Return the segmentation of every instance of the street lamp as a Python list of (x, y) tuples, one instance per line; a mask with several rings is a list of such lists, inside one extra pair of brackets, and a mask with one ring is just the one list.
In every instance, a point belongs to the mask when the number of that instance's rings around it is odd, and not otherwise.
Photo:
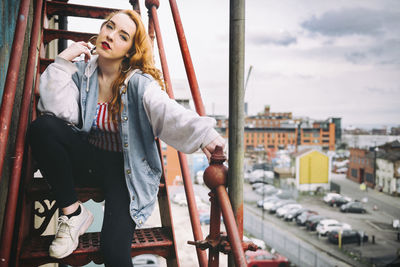
[(375, 146), (374, 151), (374, 176), (373, 185), (375, 189), (376, 181), (376, 176), (377, 166), (376, 162), (377, 158), (377, 152), (379, 151), (379, 147)]

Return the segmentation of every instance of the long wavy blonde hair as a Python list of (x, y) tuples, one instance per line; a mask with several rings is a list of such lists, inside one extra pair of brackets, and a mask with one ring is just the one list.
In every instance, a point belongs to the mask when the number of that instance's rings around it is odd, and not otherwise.
[(123, 13), (129, 16), (136, 25), (136, 31), (133, 40), (132, 46), (129, 51), (130, 57), (125, 58), (122, 62), (119, 75), (112, 84), (112, 98), (108, 106), (109, 119), (115, 122), (119, 121), (123, 106), (121, 100), (120, 89), (129, 73), (129, 70), (139, 69), (144, 73), (150, 74), (159, 84), (164, 91), (165, 87), (161, 71), (156, 68), (155, 66), (153, 50), (150, 39), (145, 29), (145, 27), (138, 13), (132, 10), (123, 10), (121, 11), (113, 12), (106, 17), (106, 21), (101, 26), (101, 28), (114, 16), (119, 13)]

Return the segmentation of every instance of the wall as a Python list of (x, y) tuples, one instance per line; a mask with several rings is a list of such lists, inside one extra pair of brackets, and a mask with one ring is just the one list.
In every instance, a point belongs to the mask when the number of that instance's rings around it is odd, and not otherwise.
[(0, 104), (4, 90), (4, 87), (11, 50), (14, 34), (16, 23), (17, 16), (19, 8), (19, 1), (7, 0), (3, 0), (0, 5), (1, 9), (0, 10), (1, 14), (0, 23), (0, 29), (2, 29), (0, 32)]
[(379, 157), (376, 161), (377, 168), (376, 172), (377, 180), (377, 184), (381, 187), (383, 192), (390, 193), (395, 192), (396, 190), (396, 180), (394, 177), (394, 167), (393, 162), (383, 159), (379, 159)]

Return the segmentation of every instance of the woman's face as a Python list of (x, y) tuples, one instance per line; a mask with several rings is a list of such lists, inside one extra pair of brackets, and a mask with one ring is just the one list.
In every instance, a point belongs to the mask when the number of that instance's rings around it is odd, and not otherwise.
[(136, 31), (136, 26), (133, 20), (127, 15), (123, 13), (118, 13), (103, 25), (97, 38), (96, 43), (96, 52), (102, 57), (109, 59), (123, 60), (126, 57), (131, 57), (128, 53), (133, 44), (134, 40), (134, 36)]

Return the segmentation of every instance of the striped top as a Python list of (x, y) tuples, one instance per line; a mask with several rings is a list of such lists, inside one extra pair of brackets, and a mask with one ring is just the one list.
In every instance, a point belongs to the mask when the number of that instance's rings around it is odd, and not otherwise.
[(119, 132), (118, 123), (114, 123), (108, 120), (108, 103), (98, 103), (96, 113), (93, 121), (91, 130), (88, 137), (89, 143), (93, 145), (98, 148), (109, 151), (118, 152), (122, 152), (122, 145), (121, 138)]

